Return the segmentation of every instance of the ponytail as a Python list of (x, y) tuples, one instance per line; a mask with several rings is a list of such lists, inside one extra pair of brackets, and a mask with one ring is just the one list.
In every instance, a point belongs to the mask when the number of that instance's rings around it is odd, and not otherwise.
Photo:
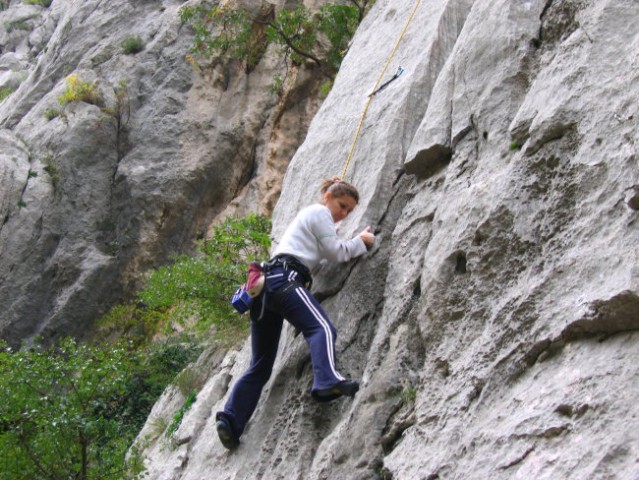
[(345, 195), (352, 197), (356, 202), (359, 202), (359, 193), (355, 186), (350, 183), (343, 181), (340, 177), (336, 176), (329, 179), (323, 181), (319, 192), (323, 195), (328, 192), (335, 197), (341, 197)]

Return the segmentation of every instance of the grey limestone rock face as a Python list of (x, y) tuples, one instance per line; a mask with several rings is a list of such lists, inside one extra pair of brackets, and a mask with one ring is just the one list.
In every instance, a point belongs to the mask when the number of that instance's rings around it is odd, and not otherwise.
[[(372, 100), (346, 177), (361, 189), (362, 202), (340, 229), (346, 237), (371, 224), (378, 233), (378, 245), (362, 259), (319, 275), (315, 289), (338, 330), (337, 355), (340, 371), (361, 381), (361, 390), (353, 400), (345, 399), (330, 405), (315, 404), (310, 397), (311, 371), (306, 344), (291, 330), (285, 330), (275, 369), (237, 451), (229, 454), (216, 439), (213, 413), (224, 405), (225, 392), (248, 365), (250, 345), (229, 354), (223, 367), (211, 371), (210, 416), (197, 409), (188, 439), (174, 453), (162, 450), (162, 439), (147, 436), (149, 478), (173, 480), (219, 479), (612, 479), (639, 479), (637, 422), (639, 297), (637, 187), (639, 4), (630, 0), (500, 0), (440, 0), (421, 2), (387, 73), (387, 79), (399, 64), (407, 71)], [(273, 215), (275, 241), (299, 208), (316, 200), (320, 179), (341, 173), (366, 99), (415, 3), (378, 0), (356, 35), (332, 91), (320, 109), (286, 173), (282, 195)]]

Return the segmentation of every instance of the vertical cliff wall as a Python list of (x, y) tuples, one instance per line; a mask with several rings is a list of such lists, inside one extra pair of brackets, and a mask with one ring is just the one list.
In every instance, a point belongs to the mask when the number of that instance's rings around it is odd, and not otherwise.
[[(141, 435), (150, 478), (171, 480), (232, 479), (629, 479), (639, 479), (638, 453), (639, 328), (638, 212), (639, 170), (637, 165), (639, 70), (639, 3), (632, 0), (434, 0), (421, 2), (390, 66), (388, 78), (400, 64), (407, 71), (372, 100), (347, 177), (361, 188), (362, 202), (340, 230), (347, 236), (368, 223), (378, 231), (379, 245), (362, 259), (320, 275), (315, 288), (339, 330), (337, 352), (340, 369), (363, 383), (356, 397), (318, 405), (310, 399), (311, 371), (306, 344), (290, 329), (284, 333), (274, 374), (236, 452), (227, 452), (216, 438), (213, 413), (221, 407), (231, 385), (248, 365), (249, 346), (225, 356), (203, 356), (201, 368), (209, 369), (210, 377), (171, 443), (152, 426), (183, 404), (179, 393), (168, 390)], [(274, 217), (276, 240), (298, 209), (313, 201), (320, 179), (341, 173), (364, 104), (415, 3), (411, 1), (378, 0), (359, 30), (329, 97), (323, 104), (288, 169)]]

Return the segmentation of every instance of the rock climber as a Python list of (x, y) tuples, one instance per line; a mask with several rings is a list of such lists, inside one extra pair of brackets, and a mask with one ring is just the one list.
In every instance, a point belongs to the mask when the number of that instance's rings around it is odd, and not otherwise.
[(263, 388), (270, 376), (277, 352), (284, 318), (301, 332), (310, 348), (313, 373), (313, 384), (310, 395), (317, 401), (327, 402), (343, 396), (354, 396), (359, 388), (359, 384), (342, 376), (337, 370), (335, 359), (336, 330), (320, 304), (310, 292), (311, 272), (316, 272), (323, 260), (334, 262), (346, 262), (365, 253), (375, 243), (375, 237), (368, 226), (356, 236), (349, 240), (338, 238), (335, 224), (347, 217), (359, 201), (359, 193), (353, 185), (335, 177), (323, 181), (320, 191), (322, 198), (321, 202), (302, 209), (286, 230), (274, 253), (274, 257), (264, 265), (266, 279), (263, 293), (252, 302), (251, 309), (251, 330), (252, 358), (249, 368), (236, 383), (222, 411), (216, 413), (216, 428), (222, 444), (229, 449), (237, 447), (245, 427), (256, 407)]

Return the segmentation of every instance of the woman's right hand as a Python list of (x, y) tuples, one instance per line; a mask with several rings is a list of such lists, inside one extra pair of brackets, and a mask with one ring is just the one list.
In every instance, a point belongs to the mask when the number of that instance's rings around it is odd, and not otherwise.
[(368, 226), (358, 235), (366, 245), (367, 249), (370, 249), (374, 244), (375, 240), (375, 236), (371, 231), (370, 227)]

